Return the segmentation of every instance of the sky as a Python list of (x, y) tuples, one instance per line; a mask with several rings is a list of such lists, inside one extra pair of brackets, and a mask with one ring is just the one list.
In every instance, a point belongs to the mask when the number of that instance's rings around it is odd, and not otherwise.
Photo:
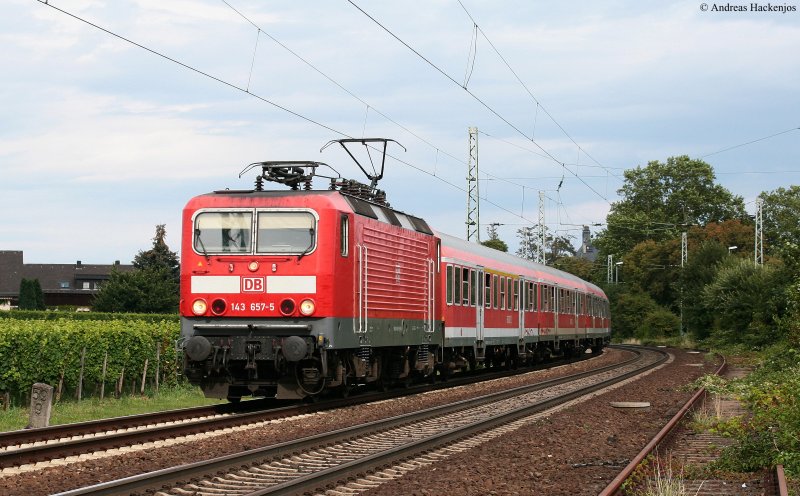
[(391, 144), (381, 187), (394, 208), (425, 218), (434, 229), (465, 238), (470, 127), (477, 127), (481, 239), (490, 223), (515, 251), (518, 229), (538, 223), (541, 191), (547, 228), (578, 243), (582, 224), (600, 230), (623, 182), (623, 170), (683, 154), (712, 164), (720, 184), (744, 199), (751, 214), (757, 194), (800, 183), (800, 0), (769, 4), (644, 1), (426, 0), (422, 1), (144, 0), (4, 0), (0, 20), (0, 200), (0, 250), (23, 250), (25, 263), (129, 263), (140, 250), (150, 249), (157, 224), (166, 224), (168, 246), (180, 251), (180, 211), (191, 197), (215, 190), (252, 188), (254, 173), (237, 176), (249, 163), (270, 160), (310, 160), (328, 163), (344, 177), (367, 180), (342, 150), (322, 145), (345, 136), (393, 138), (406, 149)]

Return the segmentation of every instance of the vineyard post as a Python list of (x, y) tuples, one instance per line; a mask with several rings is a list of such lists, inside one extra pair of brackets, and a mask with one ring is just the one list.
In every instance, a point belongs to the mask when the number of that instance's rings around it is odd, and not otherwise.
[(155, 385), (155, 394), (158, 394), (159, 389), (160, 369), (161, 352), (160, 354), (161, 344), (159, 341), (156, 345), (156, 362)]
[(104, 392), (107, 369), (108, 351), (106, 350), (103, 363), (102, 370), (101, 387), (100, 392), (100, 396), (101, 402), (104, 398)]
[(86, 349), (85, 346), (82, 349), (80, 365), (80, 372), (77, 390), (77, 398), (80, 402), (82, 398), (82, 392), (84, 373), (84, 369)]
[(123, 384), (124, 377), (125, 367), (123, 366), (118, 380), (115, 393), (117, 398), (121, 397)]
[(57, 388), (55, 400), (56, 402), (60, 401), (62, 393), (64, 380), (65, 373), (65, 369), (62, 369), (61, 371), (59, 380)]
[(143, 370), (141, 386), (140, 393), (141, 394), (143, 395), (145, 391), (146, 379), (146, 375), (149, 362), (149, 358), (146, 358), (145, 361)]

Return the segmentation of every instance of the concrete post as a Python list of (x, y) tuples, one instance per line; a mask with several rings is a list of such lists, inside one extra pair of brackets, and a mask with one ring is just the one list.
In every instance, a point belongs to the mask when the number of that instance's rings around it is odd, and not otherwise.
[(37, 383), (32, 386), (30, 411), (28, 428), (35, 428), (48, 427), (51, 413), (53, 392), (54, 388), (47, 384)]

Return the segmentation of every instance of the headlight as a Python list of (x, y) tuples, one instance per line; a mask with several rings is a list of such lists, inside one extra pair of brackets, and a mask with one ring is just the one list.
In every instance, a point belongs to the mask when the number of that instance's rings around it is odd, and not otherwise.
[(226, 302), (221, 299), (215, 299), (211, 305), (211, 310), (214, 315), (219, 315), (225, 312), (226, 308)]
[(255, 272), (258, 270), (259, 266), (259, 262), (257, 261), (251, 261), (248, 265), (248, 270), (252, 271), (250, 272)]
[(291, 299), (288, 298), (281, 301), (280, 306), (280, 311), (283, 315), (288, 316), (294, 312), (295, 308), (295, 302)]
[(192, 307), (192, 312), (196, 315), (204, 315), (207, 310), (207, 304), (205, 300), (201, 299), (198, 299), (193, 302)]
[(301, 302), (300, 307), (300, 313), (305, 316), (309, 316), (313, 314), (315, 310), (315, 305), (314, 300), (306, 299)]

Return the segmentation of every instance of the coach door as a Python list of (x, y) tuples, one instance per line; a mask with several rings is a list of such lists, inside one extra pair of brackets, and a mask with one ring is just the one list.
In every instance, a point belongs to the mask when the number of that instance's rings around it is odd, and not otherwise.
[(518, 307), (518, 344), (523, 344), (525, 333), (525, 309), (527, 304), (526, 295), (527, 281), (520, 275), (516, 283), (516, 290), (515, 303)]
[(476, 344), (479, 348), (483, 348), (484, 334), (484, 303), (485, 291), (484, 287), (485, 281), (485, 274), (482, 267), (478, 267), (477, 270), (478, 290), (477, 294), (476, 315)]

